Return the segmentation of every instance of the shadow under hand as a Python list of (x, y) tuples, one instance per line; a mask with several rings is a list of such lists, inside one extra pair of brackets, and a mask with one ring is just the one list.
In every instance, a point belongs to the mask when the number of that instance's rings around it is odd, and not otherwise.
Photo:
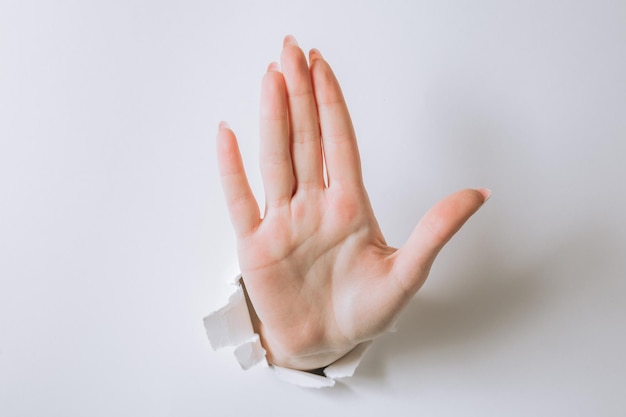
[(390, 358), (413, 358), (411, 362), (430, 351), (448, 348), (458, 348), (464, 345), (470, 345), (514, 326), (516, 322), (532, 304), (532, 299), (540, 290), (539, 273), (529, 274), (522, 273), (514, 274), (495, 270), (486, 266), (480, 276), (468, 276), (466, 281), (471, 282), (471, 288), (466, 288), (462, 291), (457, 291), (444, 298), (418, 295), (409, 304), (401, 314), (397, 331), (383, 336), (377, 340), (371, 350), (370, 355), (359, 370), (358, 375), (367, 378), (385, 378), (386, 364)]
[[(503, 261), (496, 263), (489, 261), (487, 256), (473, 272), (463, 276), (445, 296), (420, 293), (409, 304), (400, 316), (398, 331), (383, 336), (376, 341), (355, 376), (368, 379), (385, 379), (388, 362), (401, 358), (411, 364), (423, 363), (423, 359), (433, 353), (447, 349), (461, 349), (469, 355), (490, 355), (488, 342), (492, 339), (494, 347), (522, 327), (535, 326), (541, 318), (556, 314), (568, 300), (583, 292), (588, 292), (599, 283), (588, 279), (597, 266), (611, 261), (615, 254), (611, 247), (611, 231), (593, 224), (572, 231), (566, 236), (556, 236), (547, 244), (551, 249), (543, 253), (540, 259), (516, 270)], [(472, 346), (479, 346), (480, 350), (473, 350)]]

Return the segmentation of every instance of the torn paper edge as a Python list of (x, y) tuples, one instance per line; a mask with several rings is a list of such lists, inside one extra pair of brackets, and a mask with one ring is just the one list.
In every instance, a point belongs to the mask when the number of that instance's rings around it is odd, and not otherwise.
[(349, 377), (353, 376), (355, 371), (365, 354), (372, 344), (372, 341), (367, 341), (356, 346), (353, 350), (324, 369), (324, 373), (328, 378), (337, 379)]
[(277, 377), (286, 382), (307, 388), (318, 388), (331, 387), (335, 385), (335, 380), (331, 378), (303, 371), (286, 368), (274, 365), (272, 366)]
[(239, 346), (234, 350), (234, 354), (237, 360), (243, 369), (247, 370), (259, 363), (266, 362), (266, 352), (260, 342), (260, 338), (258, 334), (255, 334), (252, 340), (245, 342)]
[(205, 317), (203, 321), (204, 325), (211, 347), (215, 350), (230, 346), (235, 346), (234, 354), (241, 367), (246, 370), (262, 362), (266, 362), (265, 357), (266, 353), (262, 346), (258, 335), (254, 333), (252, 324), (243, 289), (239, 283), (240, 275), (237, 280), (237, 286), (234, 293), (229, 298), (227, 304)]
[(351, 377), (360, 363), (365, 354), (371, 345), (372, 341), (362, 342), (347, 354), (328, 366), (323, 370), (324, 376), (319, 375), (303, 371), (280, 367), (274, 365), (273, 368), (277, 376), (282, 380), (302, 387), (311, 388), (322, 388), (334, 386), (337, 379)]

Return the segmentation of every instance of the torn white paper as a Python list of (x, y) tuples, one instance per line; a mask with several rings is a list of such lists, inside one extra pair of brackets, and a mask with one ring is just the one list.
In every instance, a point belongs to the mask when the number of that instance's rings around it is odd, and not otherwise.
[(229, 346), (235, 346), (235, 355), (241, 367), (246, 370), (259, 363), (265, 361), (265, 352), (260, 343), (259, 336), (254, 332), (243, 290), (239, 283), (234, 292), (230, 297), (226, 305), (210, 314), (204, 318), (204, 324), (211, 347), (215, 350)]
[(251, 323), (242, 288), (240, 286), (230, 297), (228, 303), (223, 307), (212, 313), (204, 319), (205, 326), (212, 348), (217, 349), (227, 346), (237, 346), (247, 340), (251, 339), (254, 334), (253, 328)]
[(323, 370), (324, 376), (313, 374), (308, 372), (273, 366), (276, 374), (280, 379), (290, 383), (304, 387), (315, 388), (331, 387), (335, 385), (335, 380), (353, 376), (355, 371), (372, 342), (368, 341), (360, 344), (347, 354), (328, 366)]
[(324, 373), (328, 378), (337, 379), (351, 377), (360, 363), (365, 354), (373, 342), (369, 341), (360, 344), (347, 354), (324, 369)]
[(306, 372), (277, 366), (273, 366), (276, 375), (282, 380), (302, 387), (311, 388), (316, 388), (331, 387), (335, 385), (335, 381), (334, 379)]
[(260, 342), (259, 334), (254, 334), (254, 338), (252, 340), (245, 342), (234, 350), (234, 354), (243, 369), (246, 370), (261, 362), (265, 362), (266, 352)]
[[(226, 305), (215, 311), (204, 318), (204, 324), (211, 346), (215, 350), (234, 345), (234, 354), (242, 369), (246, 370), (260, 363), (267, 365), (265, 349), (261, 345), (259, 335), (255, 334), (253, 328), (243, 289), (241, 285), (241, 274), (235, 280), (236, 287), (235, 291), (230, 297)], [(308, 372), (271, 365), (279, 379), (303, 387), (314, 388), (333, 387), (336, 379), (352, 376), (370, 345), (371, 341), (359, 345), (347, 354), (324, 369), (324, 376), (319, 375)]]

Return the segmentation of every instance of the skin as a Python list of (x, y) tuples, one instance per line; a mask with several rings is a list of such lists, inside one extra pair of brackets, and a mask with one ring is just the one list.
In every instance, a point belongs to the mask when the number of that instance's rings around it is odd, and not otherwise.
[(262, 82), (260, 121), (260, 162), (266, 200), (265, 214), (262, 218), (258, 204), (249, 186), (235, 135), (225, 122), (220, 123), (217, 139), (219, 170), (230, 217), (236, 233), (239, 259), (254, 326), (266, 351), (269, 362), (280, 366), (305, 370), (323, 367), (343, 356), (360, 343), (374, 338), (387, 329), (425, 281), (435, 257), (446, 243), (490, 196), (488, 189), (467, 189), (456, 192), (435, 204), (418, 223), (405, 245), (398, 249), (387, 245), (373, 213), (362, 179), (359, 152), (349, 113), (339, 85), (329, 65), (317, 50), (309, 51), (309, 62), (292, 36), (286, 36), (279, 63), (270, 64)]

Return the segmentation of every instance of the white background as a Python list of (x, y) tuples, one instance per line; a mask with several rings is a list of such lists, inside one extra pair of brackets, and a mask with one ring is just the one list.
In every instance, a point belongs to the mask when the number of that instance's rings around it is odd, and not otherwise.
[[(56, 1), (0, 0), (0, 416), (107, 416), (338, 415), (503, 416), (623, 416), (626, 412), (626, 189), (626, 3), (622, 1), (318, 1), (297, 2), (189, 1)], [(353, 378), (330, 390), (310, 391), (281, 383), (266, 368), (242, 372), (229, 352), (211, 352), (201, 318), (227, 299), (228, 281), (237, 270), (234, 240), (221, 194), (215, 161), (214, 136), (219, 119), (227, 119), (240, 138), (251, 181), (262, 202), (257, 159), (257, 120), (260, 79), (269, 61), (278, 59), (283, 35), (293, 33), (305, 49), (318, 47), (336, 71), (352, 113), (360, 143), (365, 180), (377, 216), (390, 244), (400, 246), (423, 212), (435, 201), (458, 188), (488, 186), (494, 196), (442, 252), (427, 283), (402, 315), (398, 332), (378, 339)]]

